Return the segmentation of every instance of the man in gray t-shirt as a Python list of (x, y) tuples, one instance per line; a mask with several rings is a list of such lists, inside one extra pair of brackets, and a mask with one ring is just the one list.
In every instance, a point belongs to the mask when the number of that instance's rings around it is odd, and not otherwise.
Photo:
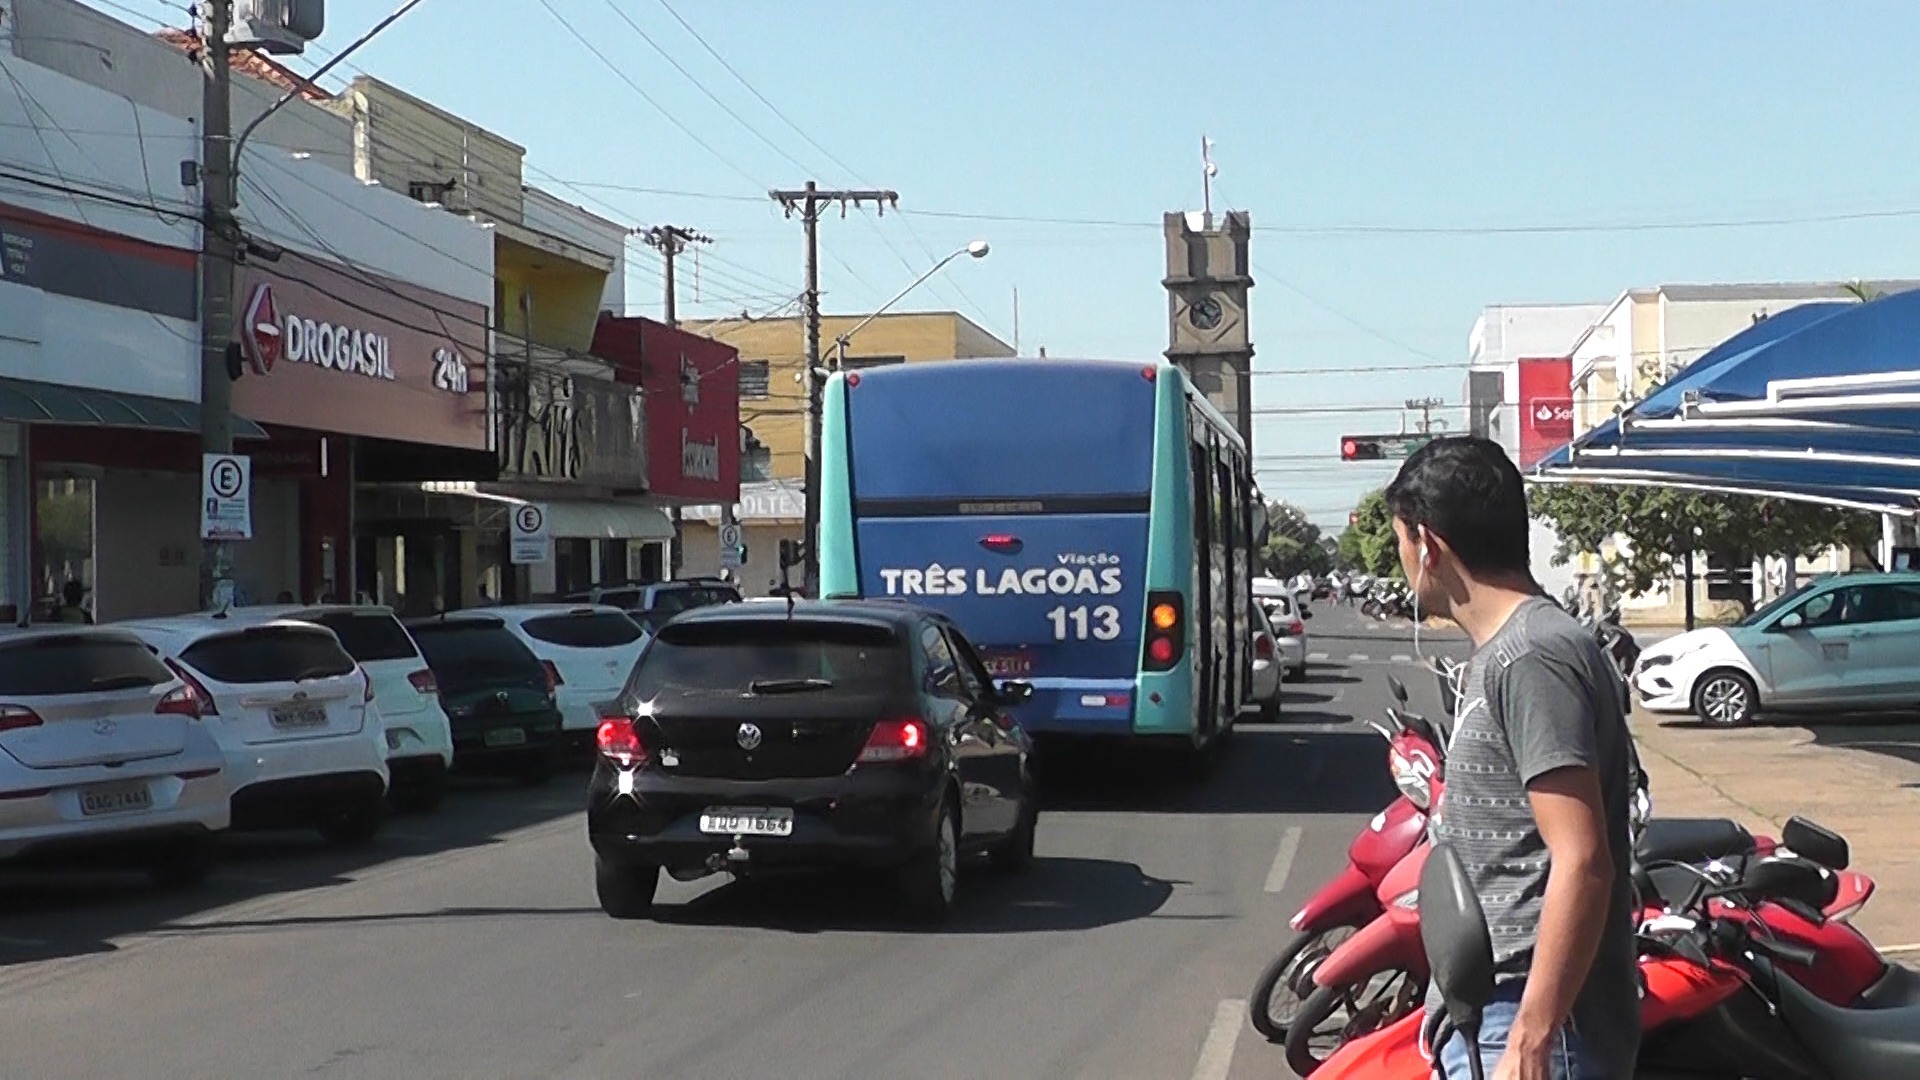
[[(1481, 1052), (1490, 1080), (1607, 1080), (1631, 1077), (1640, 1034), (1630, 861), (1629, 806), (1632, 792), (1630, 742), (1615, 676), (1597, 641), (1574, 619), (1542, 596), (1531, 578), (1525, 494), (1520, 474), (1498, 445), (1479, 438), (1435, 439), (1410, 457), (1386, 492), (1403, 564), (1425, 614), (1446, 615), (1465, 629), (1476, 645), (1447, 752), (1445, 791), (1432, 834), (1460, 854), (1490, 923), (1499, 983), (1482, 1025)], [(1465, 1041), (1456, 1038), (1440, 1050), (1450, 1080), (1469, 1076)]]

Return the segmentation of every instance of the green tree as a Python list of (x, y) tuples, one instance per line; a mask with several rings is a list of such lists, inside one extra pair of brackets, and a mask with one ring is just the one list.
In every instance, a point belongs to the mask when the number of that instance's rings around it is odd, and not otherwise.
[(1401, 573), (1397, 542), (1382, 490), (1376, 490), (1363, 497), (1355, 509), (1353, 521), (1338, 540), (1339, 562), (1345, 567), (1375, 576), (1391, 576)]
[(1302, 573), (1323, 574), (1332, 568), (1333, 560), (1321, 531), (1299, 508), (1285, 502), (1275, 502), (1267, 506), (1269, 537), (1262, 554), (1262, 567), (1267, 574), (1278, 577), (1289, 577)]
[(1561, 540), (1553, 561), (1562, 566), (1578, 553), (1602, 553), (1602, 545), (1618, 534), (1629, 542), (1605, 554), (1604, 567), (1614, 587), (1628, 596), (1644, 593), (1667, 581), (1675, 572), (1674, 563), (1691, 550), (1738, 566), (1760, 557), (1809, 557), (1831, 545), (1854, 547), (1871, 546), (1880, 526), (1873, 515), (1808, 503), (1755, 496), (1691, 492), (1667, 488), (1586, 484), (1533, 485), (1529, 502), (1534, 515), (1552, 523)]

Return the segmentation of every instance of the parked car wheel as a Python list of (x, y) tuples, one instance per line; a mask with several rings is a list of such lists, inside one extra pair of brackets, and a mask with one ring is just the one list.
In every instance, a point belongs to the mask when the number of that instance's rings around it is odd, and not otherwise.
[(911, 859), (900, 871), (899, 885), (909, 916), (917, 922), (931, 925), (943, 922), (952, 912), (957, 891), (959, 862), (958, 816), (949, 799), (942, 799), (932, 845)]
[(1303, 663), (1288, 670), (1284, 676), (1284, 681), (1291, 682), (1301, 682), (1305, 681), (1307, 674), (1307, 666)]
[(659, 869), (653, 866), (616, 864), (596, 855), (595, 864), (595, 882), (597, 898), (604, 913), (616, 919), (643, 919), (651, 915), (659, 879)]
[(1693, 697), (1693, 709), (1697, 717), (1709, 727), (1733, 728), (1748, 725), (1757, 713), (1758, 699), (1757, 689), (1752, 679), (1738, 671), (1723, 669), (1707, 672), (1697, 683)]
[(1280, 721), (1282, 712), (1282, 694), (1276, 690), (1275, 695), (1260, 704), (1260, 717), (1263, 722), (1272, 723)]
[(371, 799), (351, 808), (339, 811), (319, 824), (318, 830), (325, 841), (338, 846), (352, 846), (368, 842), (377, 834), (386, 817), (384, 799)]
[(175, 840), (164, 845), (147, 868), (148, 875), (155, 886), (167, 890), (191, 888), (202, 883), (212, 873), (217, 857), (217, 840), (211, 836)]

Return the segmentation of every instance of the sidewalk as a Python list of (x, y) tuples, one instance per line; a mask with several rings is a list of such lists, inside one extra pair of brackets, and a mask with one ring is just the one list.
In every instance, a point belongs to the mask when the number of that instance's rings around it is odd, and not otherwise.
[(1842, 833), (1851, 843), (1852, 867), (1872, 876), (1878, 885), (1873, 897), (1853, 921), (1873, 942), (1910, 963), (1920, 961), (1920, 845), (1911, 841), (1913, 823), (1920, 818), (1920, 724), (1903, 717), (1889, 721), (1821, 720), (1813, 728), (1779, 725), (1718, 732), (1692, 727), (1689, 719), (1635, 712), (1632, 723), (1650, 783), (1657, 817), (1729, 816), (1757, 832), (1776, 833), (1796, 813)]

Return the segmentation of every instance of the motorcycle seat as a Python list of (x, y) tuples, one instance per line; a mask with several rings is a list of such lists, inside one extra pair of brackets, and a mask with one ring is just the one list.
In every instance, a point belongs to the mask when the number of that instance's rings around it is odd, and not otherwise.
[(1866, 990), (1855, 1004), (1854, 1008), (1870, 1010), (1920, 1008), (1920, 972), (1898, 963), (1890, 963), (1882, 977)]
[(1881, 1078), (1920, 1077), (1920, 1006), (1876, 1009), (1848, 1009), (1828, 1004), (1790, 978), (1775, 976), (1774, 981), (1782, 1018), (1810, 1053), (1836, 1077)]
[(1648, 821), (1635, 845), (1634, 857), (1641, 864), (1669, 861), (1694, 863), (1752, 853), (1756, 847), (1751, 833), (1737, 822), (1722, 818), (1656, 818)]

